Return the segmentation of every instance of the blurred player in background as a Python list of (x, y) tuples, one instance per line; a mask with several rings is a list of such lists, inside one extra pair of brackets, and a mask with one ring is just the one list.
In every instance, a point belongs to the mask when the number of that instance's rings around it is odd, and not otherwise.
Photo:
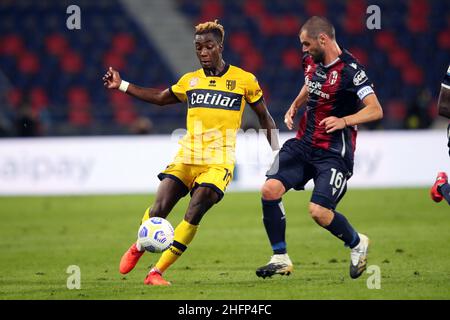
[[(444, 172), (439, 172), (437, 176), (436, 180), (430, 191), (431, 198), (436, 202), (440, 202), (444, 198), (450, 205), (450, 186), (448, 183), (448, 175)], [(447, 72), (442, 83), (438, 100), (438, 111), (439, 115), (443, 116), (450, 119), (450, 64), (447, 71)], [(447, 129), (448, 140), (449, 154), (450, 157), (450, 122)]]
[(364, 69), (350, 53), (340, 48), (336, 42), (334, 27), (326, 18), (316, 16), (309, 19), (302, 27), (299, 35), (304, 54), (303, 65), (305, 76), (305, 83), (285, 115), (285, 122), (290, 131), (293, 127), (293, 120), (299, 108), (306, 103), (306, 110), (300, 122), (296, 137), (285, 142), (278, 155), (280, 168), (276, 168), (277, 161), (267, 173), (267, 179), (262, 188), (263, 221), (273, 250), (273, 255), (268, 264), (256, 269), (257, 276), (265, 278), (275, 274), (288, 275), (293, 271), (293, 265), (288, 255), (285, 237), (286, 221), (281, 197), (290, 189), (302, 190), (309, 180), (314, 179), (314, 188), (309, 206), (311, 217), (320, 225), (342, 241), (351, 251), (350, 276), (357, 279), (366, 268), (366, 259), (369, 243), (368, 237), (357, 232), (342, 214), (336, 211), (336, 207), (346, 192), (347, 180), (352, 176), (356, 134), (356, 125), (381, 119), (384, 114)]
[[(174, 241), (172, 246), (162, 254), (156, 265), (152, 268), (143, 282), (149, 285), (169, 285), (162, 275), (178, 258), (187, 248), (196, 234), (200, 222), (203, 216), (211, 207), (222, 199), (226, 188), (233, 176), (235, 140), (240, 126), (245, 104), (248, 103), (257, 114), (261, 127), (267, 130), (267, 137), (274, 151), (279, 149), (275, 123), (268, 111), (263, 98), (263, 93), (254, 75), (239, 68), (228, 64), (222, 59), (224, 35), (224, 28), (216, 21), (196, 25), (194, 42), (196, 53), (202, 68), (186, 74), (174, 85), (164, 90), (140, 87), (122, 80), (118, 72), (110, 67), (103, 78), (104, 84), (108, 89), (118, 89), (144, 101), (159, 105), (167, 105), (182, 102), (188, 105), (187, 122), (187, 133), (180, 141), (181, 147), (174, 160), (158, 177), (161, 181), (158, 188), (154, 204), (146, 210), (142, 221), (154, 216), (166, 218), (178, 201), (190, 192), (191, 198), (184, 218), (175, 229)], [(145, 250), (135, 242), (123, 256), (120, 263), (120, 272), (126, 274), (132, 270)]]

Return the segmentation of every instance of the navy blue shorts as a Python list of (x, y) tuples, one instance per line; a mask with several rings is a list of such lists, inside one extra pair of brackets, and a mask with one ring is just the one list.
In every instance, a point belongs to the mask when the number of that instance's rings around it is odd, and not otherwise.
[(326, 150), (315, 148), (312, 149), (307, 147), (297, 139), (293, 138), (285, 142), (280, 151), (272, 166), (266, 174), (267, 179), (275, 179), (280, 181), (284, 186), (287, 192), (292, 188), (296, 190), (303, 190), (307, 182), (313, 179), (314, 185), (311, 202), (318, 204), (329, 209), (335, 209), (337, 205), (344, 195), (347, 188), (347, 181), (352, 175), (351, 170), (341, 156)]

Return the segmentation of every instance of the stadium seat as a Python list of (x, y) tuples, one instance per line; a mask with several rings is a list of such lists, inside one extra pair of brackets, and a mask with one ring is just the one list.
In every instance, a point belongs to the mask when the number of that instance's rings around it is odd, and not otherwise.
[(46, 37), (45, 42), (46, 48), (48, 53), (54, 55), (59, 56), (63, 54), (68, 48), (69, 46), (67, 41), (65, 37), (61, 34), (57, 33), (58, 34), (53, 34)]
[(32, 110), (36, 112), (39, 112), (44, 109), (48, 107), (49, 103), (49, 99), (47, 94), (43, 88), (39, 87), (36, 87), (31, 90), (30, 95), (30, 101)]
[(423, 71), (417, 66), (408, 66), (403, 69), (402, 70), (402, 76), (403, 80), (406, 84), (418, 86), (422, 84), (423, 82)]
[(22, 91), (18, 88), (12, 88), (6, 92), (6, 98), (10, 106), (17, 109), (24, 100)]
[(22, 38), (18, 35), (14, 34), (10, 34), (3, 37), (1, 40), (2, 45), (1, 46), (1, 53), (5, 55), (12, 55), (10, 56), (18, 55), (24, 50), (24, 46)]
[(450, 28), (447, 29), (440, 32), (439, 33), (437, 39), (438, 44), (441, 49), (446, 50), (450, 50)]
[(135, 40), (133, 36), (127, 33), (121, 33), (114, 36), (112, 42), (112, 50), (116, 53), (123, 55), (125, 55), (129, 54), (135, 50)]
[(223, 7), (221, 1), (215, 0), (208, 0), (210, 1), (205, 1), (202, 3), (201, 12), (197, 22), (200, 23), (206, 21), (214, 21), (215, 19), (219, 19), (219, 21), (223, 14)]
[(65, 54), (61, 57), (61, 67), (62, 71), (70, 74), (82, 72), (83, 64), (82, 60), (79, 54), (75, 52), (70, 51), (70, 52), (63, 53)]
[(301, 60), (302, 56), (300, 51), (296, 49), (288, 49), (283, 52), (282, 60), (283, 58), (283, 64), (286, 69), (296, 70), (300, 70), (302, 68), (302, 64)]
[(103, 67), (107, 70), (110, 66), (117, 70), (122, 70), (126, 69), (126, 61), (122, 55), (114, 52), (108, 52), (104, 55), (103, 62)]
[(327, 14), (327, 10), (326, 3), (322, 0), (306, 0), (305, 3), (304, 7), (306, 12), (308, 16), (326, 16)]
[(38, 72), (40, 68), (40, 65), (38, 57), (33, 53), (31, 52), (22, 52), (18, 57), (18, 70), (23, 73), (26, 74), (34, 74)]
[(77, 127), (85, 127), (91, 125), (93, 119), (89, 107), (78, 108), (70, 107), (69, 112), (69, 123)]

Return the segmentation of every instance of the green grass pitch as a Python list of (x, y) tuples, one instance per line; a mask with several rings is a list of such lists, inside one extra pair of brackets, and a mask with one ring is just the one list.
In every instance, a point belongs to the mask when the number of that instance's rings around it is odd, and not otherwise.
[[(263, 226), (259, 193), (227, 193), (223, 200), (208, 212), (201, 224), (196, 237), (184, 255), (166, 272), (165, 277), (172, 282), (172, 287), (149, 287), (142, 283), (150, 265), (156, 262), (158, 255), (146, 253), (133, 271), (125, 276), (118, 273), (118, 264), (121, 256), (135, 238), (140, 219), (145, 209), (153, 200), (153, 195), (50, 197), (0, 197), (0, 299), (156, 299), (173, 300), (202, 299), (224, 300), (233, 299), (450, 299), (450, 208), (445, 201), (436, 205), (430, 200), (427, 189), (381, 189), (355, 190), (350, 188), (338, 208), (360, 232), (366, 233), (372, 239), (367, 264), (378, 266), (381, 272), (381, 289), (369, 289), (367, 283), (370, 275), (366, 273), (355, 281), (349, 278), (349, 250), (337, 239), (316, 224), (309, 216), (307, 210), (310, 192), (289, 192), (284, 198), (288, 224), (287, 231), (288, 250), (295, 266), (294, 273), (288, 277), (275, 277), (265, 280), (255, 277), (255, 269), (268, 261), (271, 251)], [(68, 290), (66, 284), (69, 265), (78, 265), (81, 271), (81, 290)], [(182, 217), (188, 200), (187, 197), (179, 203), (168, 218), (175, 227)]]

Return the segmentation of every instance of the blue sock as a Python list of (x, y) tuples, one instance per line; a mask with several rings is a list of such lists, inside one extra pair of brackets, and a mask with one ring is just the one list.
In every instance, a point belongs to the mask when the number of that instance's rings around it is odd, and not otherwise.
[(450, 184), (446, 183), (438, 187), (438, 190), (448, 203), (450, 204)]
[(334, 214), (334, 217), (330, 224), (324, 228), (329, 231), (335, 236), (345, 242), (345, 246), (352, 248), (359, 244), (360, 240), (358, 234), (343, 215), (333, 210)]
[(264, 225), (272, 247), (274, 254), (284, 254), (287, 252), (286, 248), (285, 233), (286, 227), (286, 223), (283, 205), (281, 199), (273, 200), (266, 200), (262, 199), (263, 215), (263, 219)]

